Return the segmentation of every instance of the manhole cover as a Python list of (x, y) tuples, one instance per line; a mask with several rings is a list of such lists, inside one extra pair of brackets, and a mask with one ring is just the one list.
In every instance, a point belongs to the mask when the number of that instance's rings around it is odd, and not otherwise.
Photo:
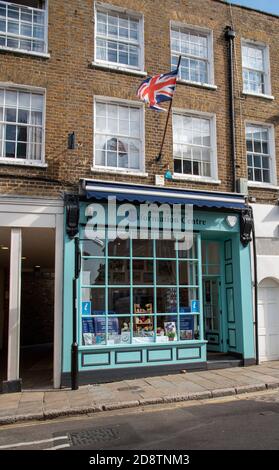
[(106, 442), (113, 441), (119, 439), (120, 435), (119, 426), (113, 427), (103, 427), (86, 430), (78, 431), (69, 433), (68, 435), (71, 446), (86, 446), (97, 443), (102, 442)]

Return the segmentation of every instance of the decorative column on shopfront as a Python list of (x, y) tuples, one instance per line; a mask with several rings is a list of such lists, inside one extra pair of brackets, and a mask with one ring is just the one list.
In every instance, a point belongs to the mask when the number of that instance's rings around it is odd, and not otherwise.
[(11, 228), (10, 269), (9, 305), (9, 319), (8, 342), (8, 356), (7, 381), (3, 382), (3, 392), (16, 392), (21, 391), (21, 380), (19, 377), (20, 343), (20, 318), (21, 296), (21, 268), (22, 246), (22, 232), (20, 228)]

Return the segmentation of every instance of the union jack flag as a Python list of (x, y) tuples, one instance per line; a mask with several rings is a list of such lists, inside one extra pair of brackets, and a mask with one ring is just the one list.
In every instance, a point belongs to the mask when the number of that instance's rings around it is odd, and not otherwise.
[(175, 91), (177, 78), (178, 74), (178, 68), (173, 71), (168, 73), (156, 75), (152, 77), (148, 77), (147, 79), (143, 81), (137, 91), (137, 95), (140, 99), (148, 104), (149, 108), (157, 110), (166, 111), (157, 104), (166, 101), (172, 100)]

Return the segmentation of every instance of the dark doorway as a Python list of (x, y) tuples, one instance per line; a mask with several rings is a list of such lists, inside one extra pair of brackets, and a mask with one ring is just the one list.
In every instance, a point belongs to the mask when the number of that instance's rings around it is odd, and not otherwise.
[(48, 229), (23, 229), (22, 244), (22, 266), (21, 289), (21, 314), (20, 337), (21, 342), (20, 357), (20, 377), (22, 380), (23, 389), (38, 389), (51, 388), (53, 383), (53, 348), (54, 326), (54, 269), (55, 235), (54, 230)]

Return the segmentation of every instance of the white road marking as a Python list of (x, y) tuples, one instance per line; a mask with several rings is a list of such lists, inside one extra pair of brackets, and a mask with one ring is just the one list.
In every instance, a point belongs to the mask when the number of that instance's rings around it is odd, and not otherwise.
[(44, 450), (55, 450), (65, 448), (70, 447), (70, 444), (63, 444), (53, 447), (51, 447), (43, 449)]
[(0, 445), (0, 449), (7, 449), (17, 447), (27, 446), (45, 443), (68, 439), (68, 437), (66, 434), (65, 436), (61, 436), (53, 438), (35, 441), (23, 442), (12, 444), (1, 446)]

